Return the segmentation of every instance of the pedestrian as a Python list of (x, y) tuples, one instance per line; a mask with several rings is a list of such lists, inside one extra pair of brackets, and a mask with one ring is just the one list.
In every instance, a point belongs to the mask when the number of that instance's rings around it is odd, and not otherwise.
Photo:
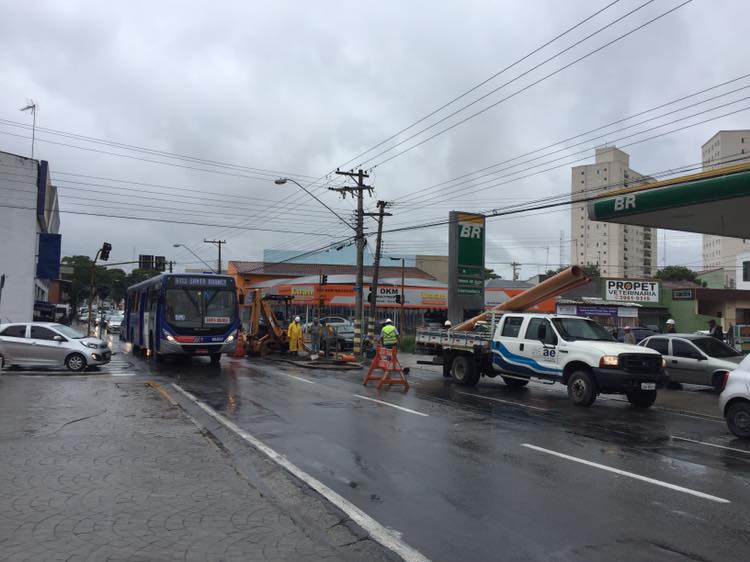
[(390, 349), (398, 346), (399, 340), (399, 334), (397, 328), (393, 324), (392, 319), (386, 319), (380, 335), (381, 342), (384, 347)]
[(634, 334), (629, 326), (624, 327), (624, 343), (634, 345), (636, 344), (636, 339)]
[(336, 333), (332, 326), (328, 322), (327, 320), (323, 320), (321, 327), (321, 343), (323, 348), (324, 356), (325, 357), (337, 350), (337, 342)]
[(734, 328), (733, 324), (730, 324), (725, 335), (726, 341), (726, 343), (732, 347), (734, 347)]
[(708, 323), (709, 327), (709, 332), (711, 336), (721, 341), (724, 339), (724, 334), (721, 326), (717, 324), (715, 320), (711, 319)]
[(676, 333), (676, 325), (674, 319), (671, 318), (666, 321), (666, 333)]
[(298, 352), (302, 350), (302, 331), (301, 320), (299, 316), (296, 316), (293, 322), (289, 325), (287, 334), (289, 342), (289, 351), (293, 353)]
[(321, 326), (317, 318), (314, 318), (312, 323), (309, 328), (310, 342), (311, 352), (316, 355), (318, 355), (320, 349), (321, 331)]

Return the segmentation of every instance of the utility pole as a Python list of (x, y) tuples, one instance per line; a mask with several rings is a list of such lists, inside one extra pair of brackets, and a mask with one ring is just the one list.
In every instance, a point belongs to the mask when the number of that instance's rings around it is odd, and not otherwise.
[(168, 263), (169, 268), (169, 272), (172, 273), (173, 273), (173, 265), (174, 263), (171, 259)]
[(204, 243), (210, 243), (216, 245), (218, 248), (218, 268), (216, 272), (217, 274), (221, 274), (222, 270), (222, 244), (226, 244), (226, 240), (208, 240), (204, 239)]
[(364, 215), (363, 202), (364, 191), (372, 192), (372, 187), (364, 184), (364, 179), (370, 177), (360, 168), (357, 172), (352, 171), (344, 172), (336, 169), (336, 174), (348, 176), (356, 180), (357, 185), (329, 189), (340, 193), (344, 196), (348, 193), (356, 193), (357, 201), (357, 209), (355, 233), (357, 264), (355, 295), (354, 348), (353, 352), (356, 358), (360, 358), (362, 349), (362, 330), (364, 317), (363, 296), (364, 266), (364, 247), (365, 243), (363, 219)]
[(377, 315), (377, 298), (382, 241), (383, 220), (384, 216), (392, 216), (392, 213), (385, 213), (385, 209), (389, 204), (382, 200), (377, 202), (378, 213), (366, 213), (366, 216), (378, 216), (378, 227), (376, 241), (376, 250), (374, 258), (374, 263), (371, 287), (371, 299), (369, 303), (368, 337), (371, 343), (375, 341), (375, 326)]
[(513, 280), (516, 281), (519, 279), (519, 272), (521, 265), (520, 263), (514, 261), (510, 264), (512, 268), (513, 272)]

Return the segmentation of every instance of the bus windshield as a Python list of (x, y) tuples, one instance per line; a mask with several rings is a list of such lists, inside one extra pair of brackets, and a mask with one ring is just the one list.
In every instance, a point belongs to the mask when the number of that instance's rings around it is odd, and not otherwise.
[(235, 291), (231, 289), (177, 288), (166, 290), (166, 321), (176, 327), (183, 328), (208, 328), (225, 326), (234, 322), (236, 315), (236, 298)]

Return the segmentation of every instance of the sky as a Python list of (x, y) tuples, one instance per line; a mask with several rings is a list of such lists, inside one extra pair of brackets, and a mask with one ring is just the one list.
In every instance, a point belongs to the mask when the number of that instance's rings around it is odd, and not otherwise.
[[(47, 160), (60, 195), (63, 255), (93, 255), (104, 239), (113, 245), (111, 261), (129, 261), (141, 254), (163, 255), (181, 270), (215, 263), (216, 247), (203, 239), (225, 239), (224, 259), (257, 260), (269, 248), (307, 252), (350, 242), (354, 200), (329, 189), (348, 181), (333, 171), (363, 168), (374, 191), (364, 199), (369, 211), (378, 199), (393, 202), (385, 222), (384, 248), (388, 254), (447, 254), (447, 226), (387, 231), (446, 219), (450, 210), (484, 212), (570, 194), (570, 167), (593, 162), (595, 147), (610, 143), (631, 154), (631, 168), (648, 175), (700, 164), (702, 144), (720, 129), (750, 129), (750, 77), (734, 80), (750, 72), (742, 40), (750, 13), (750, 2), (735, 0), (659, 0), (575, 0), (423, 2), (184, 1), (128, 2), (0, 0), (0, 151), (30, 156), (31, 114), (18, 111), (32, 99), (38, 104), (35, 157)], [(487, 264), (506, 278), (511, 276), (510, 262), (521, 262), (521, 278), (569, 261), (570, 210), (562, 208), (487, 219)], [(660, 232), (659, 263), (701, 266), (700, 235)], [(620, 120), (732, 80), (736, 81), (632, 119)], [(320, 200), (315, 200), (292, 182), (276, 186), (277, 177), (292, 177)], [(620, 123), (582, 137), (576, 136), (616, 121)], [(368, 218), (365, 228), (373, 233), (376, 223)]]

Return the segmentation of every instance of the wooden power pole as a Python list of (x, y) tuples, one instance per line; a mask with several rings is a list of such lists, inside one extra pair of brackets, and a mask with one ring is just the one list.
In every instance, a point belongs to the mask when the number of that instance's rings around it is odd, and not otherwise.
[(377, 315), (377, 298), (382, 242), (382, 233), (384, 216), (392, 216), (392, 213), (385, 213), (385, 209), (389, 204), (382, 200), (377, 202), (378, 213), (366, 213), (365, 216), (376, 216), (378, 219), (378, 227), (376, 241), (376, 250), (374, 258), (374, 263), (371, 287), (371, 298), (369, 306), (368, 337), (370, 342), (374, 342), (375, 336), (375, 326)]

